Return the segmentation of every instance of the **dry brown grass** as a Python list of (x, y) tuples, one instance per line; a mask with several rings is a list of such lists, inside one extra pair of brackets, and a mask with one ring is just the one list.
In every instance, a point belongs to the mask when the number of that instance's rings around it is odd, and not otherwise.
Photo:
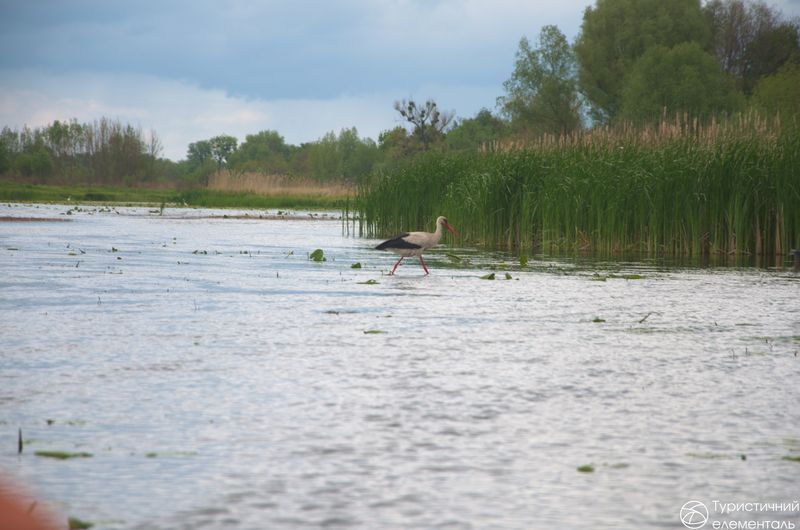
[(645, 146), (656, 148), (677, 140), (691, 139), (699, 145), (710, 147), (725, 139), (746, 137), (774, 142), (780, 129), (780, 115), (769, 119), (752, 111), (719, 120), (713, 118), (707, 122), (701, 122), (686, 115), (677, 115), (670, 119), (664, 117), (657, 124), (637, 125), (628, 122), (582, 130), (569, 135), (545, 134), (531, 138), (512, 138), (484, 144), (481, 150), (485, 152), (506, 152), (518, 150), (536, 150), (545, 151), (557, 149), (569, 149), (582, 146), (597, 147), (619, 146), (623, 144)]
[(208, 185), (209, 189), (227, 192), (244, 192), (267, 196), (311, 196), (336, 198), (350, 196), (353, 192), (353, 188), (344, 183), (338, 182), (323, 183), (307, 178), (292, 178), (282, 175), (267, 175), (255, 172), (241, 173), (234, 173), (227, 171), (222, 171), (211, 176)]

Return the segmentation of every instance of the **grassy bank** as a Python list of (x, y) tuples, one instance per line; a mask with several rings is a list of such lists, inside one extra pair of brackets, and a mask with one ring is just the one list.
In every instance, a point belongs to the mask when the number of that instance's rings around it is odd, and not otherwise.
[(402, 229), (431, 228), (436, 215), (446, 215), (458, 230), (463, 242), (521, 251), (590, 251), (602, 253), (643, 252), (648, 254), (697, 255), (710, 253), (751, 254), (781, 254), (800, 246), (800, 135), (797, 128), (781, 128), (752, 117), (702, 127), (692, 123), (678, 122), (647, 129), (601, 129), (570, 138), (546, 138), (529, 145), (499, 145), (475, 155), (432, 154), (403, 167), (376, 176), (370, 185), (359, 190), (355, 203), (366, 236), (385, 236)]
[(9, 202), (75, 203), (82, 202), (91, 202), (121, 204), (145, 203), (150, 204), (175, 204), (195, 207), (246, 208), (285, 208), (338, 209), (344, 206), (347, 197), (309, 193), (304, 194), (262, 195), (245, 192), (231, 192), (203, 189), (179, 191), (172, 189), (156, 189), (88, 186), (64, 186), (30, 185), (7, 182), (0, 182), (0, 201)]

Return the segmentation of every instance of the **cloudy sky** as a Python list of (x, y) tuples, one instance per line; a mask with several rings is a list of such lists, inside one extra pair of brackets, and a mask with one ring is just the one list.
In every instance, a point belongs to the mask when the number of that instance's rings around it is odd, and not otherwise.
[[(164, 145), (164, 156), (176, 160), (184, 158), (188, 143), (226, 132), (243, 140), (245, 135), (267, 129), (277, 130), (292, 144), (316, 140), (328, 131), (355, 126), (361, 135), (372, 137), (400, 123), (391, 104), (401, 98), (435, 99), (441, 108), (455, 111), (458, 117), (471, 117), (483, 107), (492, 109), (511, 71), (519, 39), (524, 35), (534, 41), (542, 25), (555, 24), (571, 39), (578, 33), (584, 8), (593, 0), (534, 1), (530, 0), (299, 0), (225, 1), (1, 0), (0, 11), (0, 126), (46, 125), (56, 119), (90, 121), (105, 116), (156, 131)], [(783, 0), (773, 3), (786, 14), (800, 15), (800, 0)]]

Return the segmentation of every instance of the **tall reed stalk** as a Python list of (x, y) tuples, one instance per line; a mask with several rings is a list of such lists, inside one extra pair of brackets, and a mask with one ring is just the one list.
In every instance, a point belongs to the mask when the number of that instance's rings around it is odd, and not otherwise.
[(702, 125), (685, 117), (642, 129), (629, 125), (595, 129), (571, 136), (545, 136), (532, 142), (491, 144), (474, 154), (430, 153), (398, 167), (375, 174), (369, 183), (357, 190), (353, 208), (360, 216), (362, 236), (380, 237), (397, 231), (430, 227), (437, 215), (446, 215), (459, 232), (464, 243), (511, 249), (521, 252), (586, 250), (602, 253), (633, 252), (687, 256), (713, 253), (779, 255), (800, 246), (800, 128), (750, 114)]

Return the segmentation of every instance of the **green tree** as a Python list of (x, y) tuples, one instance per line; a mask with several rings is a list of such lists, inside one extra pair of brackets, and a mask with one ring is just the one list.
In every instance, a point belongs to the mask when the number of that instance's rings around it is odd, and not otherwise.
[(727, 0), (711, 0), (702, 8), (712, 31), (713, 52), (723, 70), (734, 78), (739, 89), (750, 95), (759, 78), (774, 73), (795, 54), (799, 52), (798, 29), (798, 22), (786, 20), (780, 12), (761, 1)]
[(511, 77), (503, 84), (507, 95), (497, 98), (503, 112), (511, 121), (513, 128), (527, 132), (567, 134), (573, 132), (581, 126), (580, 99), (578, 94), (575, 55), (566, 38), (556, 26), (550, 25), (543, 27), (539, 35), (538, 48), (532, 48), (526, 37), (521, 38), (517, 52), (515, 68)]
[(342, 175), (345, 179), (357, 182), (363, 182), (371, 171), (377, 159), (378, 153), (377, 145), (372, 139), (368, 138), (361, 139), (358, 135), (357, 129), (353, 127), (349, 129), (342, 129), (337, 139), (337, 147), (341, 160), (341, 171)]
[(324, 180), (335, 179), (341, 177), (341, 158), (337, 148), (337, 139), (335, 133), (331, 131), (325, 135), (315, 143), (310, 153), (310, 165), (312, 177), (318, 180)]
[(235, 137), (223, 134), (212, 138), (209, 141), (211, 150), (211, 154), (217, 166), (217, 171), (221, 170), (222, 166), (227, 164), (232, 154), (236, 151), (238, 142)]
[(690, 117), (707, 118), (716, 113), (732, 111), (741, 105), (743, 98), (735, 89), (714, 58), (695, 42), (687, 42), (670, 49), (662, 46), (652, 47), (635, 63), (624, 84), (622, 94), (621, 117), (636, 122), (657, 121), (665, 112), (668, 118), (678, 113), (688, 113)]
[(427, 150), (433, 145), (440, 142), (444, 138), (444, 134), (450, 126), (454, 116), (453, 112), (441, 112), (434, 100), (430, 99), (423, 104), (417, 104), (414, 100), (404, 100), (394, 102), (394, 109), (409, 123), (413, 126), (411, 135), (418, 143), (423, 151)]
[(312, 145), (309, 154), (309, 160), (312, 176), (318, 180), (345, 179), (358, 182), (364, 180), (371, 171), (378, 157), (378, 148), (374, 141), (368, 138), (364, 139), (359, 138), (357, 129), (354, 127), (342, 129), (337, 136), (334, 132), (329, 132), (318, 141)]
[(206, 140), (203, 140), (188, 144), (187, 159), (193, 166), (198, 167), (203, 165), (207, 161), (212, 159), (212, 150), (210, 141)]
[(244, 142), (240, 145), (231, 159), (231, 164), (242, 170), (249, 171), (256, 171), (267, 174), (285, 174), (289, 168), (290, 149), (283, 137), (275, 130), (265, 130), (253, 135), (247, 135)]
[(311, 156), (314, 146), (313, 142), (303, 143), (299, 146), (293, 147), (290, 154), (289, 161), (289, 173), (294, 176), (299, 176), (308, 177), (312, 175), (311, 164)]
[(206, 185), (211, 174), (215, 171), (216, 167), (213, 159), (211, 142), (208, 140), (202, 140), (189, 144), (187, 152), (184, 180), (188, 185)]
[(479, 111), (473, 118), (459, 120), (456, 124), (447, 134), (445, 141), (448, 148), (455, 150), (478, 150), (482, 145), (499, 140), (506, 134), (507, 123), (499, 118), (493, 115), (489, 110), (484, 108)]
[(378, 143), (378, 148), (382, 162), (389, 165), (395, 162), (411, 156), (418, 151), (406, 129), (398, 125), (392, 129), (383, 131), (379, 134)]
[(17, 172), (26, 177), (35, 177), (37, 180), (44, 181), (52, 174), (54, 164), (51, 155), (44, 146), (38, 146), (35, 148), (27, 151), (16, 157), (15, 164), (15, 168)]
[(742, 87), (745, 94), (751, 94), (760, 78), (776, 73), (785, 64), (794, 58), (800, 61), (800, 42), (798, 28), (789, 24), (783, 24), (775, 28), (759, 33), (748, 48), (746, 54), (747, 60), (742, 81)]
[(8, 146), (6, 145), (5, 138), (0, 137), (0, 175), (6, 172), (12, 167), (12, 154)]
[(773, 75), (765, 77), (759, 81), (755, 88), (753, 99), (755, 105), (771, 116), (778, 114), (783, 118), (789, 118), (793, 116), (800, 116), (800, 64), (790, 62)]
[(616, 117), (621, 107), (622, 89), (626, 78), (637, 59), (649, 48), (660, 45), (670, 48), (682, 42), (698, 42), (703, 49), (710, 44), (710, 30), (701, 10), (700, 0), (597, 0), (596, 5), (585, 10), (580, 34), (575, 45), (579, 66), (579, 86), (591, 105), (590, 113), (595, 121), (607, 122)]

